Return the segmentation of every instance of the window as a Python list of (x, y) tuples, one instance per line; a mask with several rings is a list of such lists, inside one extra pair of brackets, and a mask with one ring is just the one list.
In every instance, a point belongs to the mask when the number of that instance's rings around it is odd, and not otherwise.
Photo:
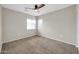
[(28, 18), (27, 21), (27, 30), (32, 29), (36, 29), (36, 21), (37, 20)]

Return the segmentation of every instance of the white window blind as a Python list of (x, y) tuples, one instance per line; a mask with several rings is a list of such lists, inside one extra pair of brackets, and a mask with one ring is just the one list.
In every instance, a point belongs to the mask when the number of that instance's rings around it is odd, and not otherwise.
[(36, 20), (33, 18), (29, 18), (31, 17), (27, 18), (27, 30), (34, 29), (36, 29)]

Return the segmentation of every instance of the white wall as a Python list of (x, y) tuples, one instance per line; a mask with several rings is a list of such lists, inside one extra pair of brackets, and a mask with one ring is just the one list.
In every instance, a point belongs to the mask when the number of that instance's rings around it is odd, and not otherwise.
[(0, 50), (1, 52), (2, 41), (1, 43), (2, 37), (2, 8), (0, 4)]
[(41, 22), (43, 21), (43, 22), (40, 26), (40, 23), (37, 25), (39, 25), (38, 29), (39, 35), (49, 38), (63, 42), (75, 45), (76, 43), (76, 6), (74, 5), (75, 6), (71, 6), (57, 11), (44, 15), (40, 16), (39, 19), (39, 20), (43, 20)]
[(79, 5), (77, 5), (77, 46), (79, 50)]
[(17, 40), (23, 38), (25, 38), (31, 36), (36, 35), (36, 30), (27, 30), (27, 23), (26, 22), (27, 16), (29, 16), (34, 19), (36, 17), (34, 17), (30, 15), (25, 14), (18, 12), (14, 11), (4, 8), (2, 9), (3, 13), (3, 43), (12, 41)]

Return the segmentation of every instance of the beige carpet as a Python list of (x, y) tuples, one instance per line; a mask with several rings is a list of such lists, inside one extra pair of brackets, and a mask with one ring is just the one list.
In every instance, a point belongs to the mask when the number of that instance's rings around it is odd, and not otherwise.
[(8, 43), (3, 44), (2, 51), (2, 53), (6, 54), (4, 53), (9, 54), (74, 54), (78, 53), (78, 50), (75, 46), (64, 43), (50, 39), (49, 39), (42, 37), (38, 36), (35, 36), (31, 37), (23, 39)]

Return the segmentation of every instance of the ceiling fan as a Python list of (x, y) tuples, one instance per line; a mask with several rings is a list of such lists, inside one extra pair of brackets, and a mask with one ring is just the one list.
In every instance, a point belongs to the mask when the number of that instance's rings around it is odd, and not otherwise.
[(45, 4), (36, 4), (35, 3), (34, 8), (25, 7), (25, 10), (30, 9), (31, 10), (35, 10), (36, 11), (45, 6)]

